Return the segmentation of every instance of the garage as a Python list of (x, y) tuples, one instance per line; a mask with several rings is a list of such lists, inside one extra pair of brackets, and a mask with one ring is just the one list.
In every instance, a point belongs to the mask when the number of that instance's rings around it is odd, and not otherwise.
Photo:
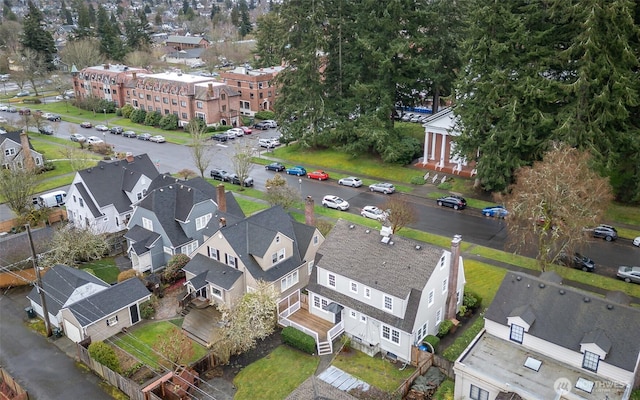
[(74, 342), (77, 343), (81, 341), (82, 341), (82, 336), (80, 330), (74, 325), (67, 320), (64, 320), (64, 329), (66, 336)]

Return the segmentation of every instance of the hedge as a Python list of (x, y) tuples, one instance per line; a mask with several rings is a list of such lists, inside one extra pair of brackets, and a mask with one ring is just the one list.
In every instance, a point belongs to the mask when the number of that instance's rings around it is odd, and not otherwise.
[(309, 335), (292, 327), (286, 327), (281, 331), (283, 343), (307, 353), (312, 354), (316, 353), (316, 346), (315, 339)]
[(427, 335), (423, 341), (424, 342), (429, 343), (433, 348), (436, 353), (440, 342), (440, 338), (436, 336), (432, 335)]
[(89, 355), (96, 361), (110, 369), (115, 372), (120, 372), (120, 365), (119, 360), (113, 348), (101, 341), (99, 341), (90, 344), (88, 348)]

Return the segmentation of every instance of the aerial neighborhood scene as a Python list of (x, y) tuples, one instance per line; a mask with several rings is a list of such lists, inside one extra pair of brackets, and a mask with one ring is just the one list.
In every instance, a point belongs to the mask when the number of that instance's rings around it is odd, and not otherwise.
[(638, 0), (487, 1), (473, 0), (389, 1), (267, 0), (115, 1), (3, 0), (0, 21), (0, 399), (286, 400), (640, 400), (640, 4)]

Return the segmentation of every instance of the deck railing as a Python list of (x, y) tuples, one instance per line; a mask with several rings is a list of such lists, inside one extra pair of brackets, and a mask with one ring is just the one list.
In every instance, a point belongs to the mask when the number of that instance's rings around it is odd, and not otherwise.
[(285, 326), (290, 326), (295, 328), (313, 337), (317, 344), (319, 341), (318, 334), (314, 331), (303, 326), (297, 323), (285, 318), (279, 318), (279, 324)]
[(327, 333), (327, 337), (329, 338), (329, 341), (333, 341), (337, 336), (344, 332), (344, 321), (340, 321), (337, 325), (333, 326)]

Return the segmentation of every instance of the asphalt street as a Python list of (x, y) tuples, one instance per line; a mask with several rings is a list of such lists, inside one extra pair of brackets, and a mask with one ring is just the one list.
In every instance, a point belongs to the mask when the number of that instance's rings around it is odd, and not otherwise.
[(77, 367), (75, 361), (69, 357), (46, 339), (25, 326), (26, 316), (24, 308), (29, 304), (25, 297), (30, 288), (28, 287), (0, 296), (0, 364), (29, 393), (29, 399), (36, 400), (86, 399), (99, 400), (112, 400), (111, 396), (101, 389), (99, 378), (85, 368), (81, 369)]

